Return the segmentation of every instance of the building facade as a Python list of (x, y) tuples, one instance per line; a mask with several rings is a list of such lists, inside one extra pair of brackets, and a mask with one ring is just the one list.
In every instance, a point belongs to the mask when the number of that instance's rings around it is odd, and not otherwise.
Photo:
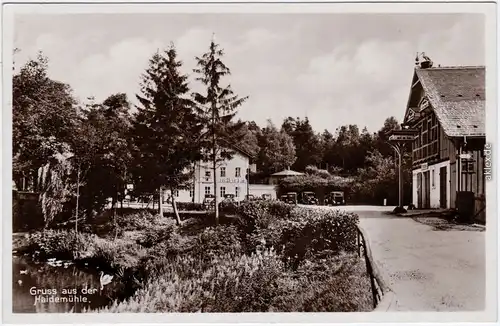
[(412, 144), (413, 180), (412, 184), (413, 204), (418, 208), (457, 208), (456, 198), (457, 192), (464, 191), (473, 192), (476, 203), (476, 215), (483, 214), (485, 203), (484, 147), (485, 143), (485, 67), (425, 67), (421, 66), (415, 68), (404, 120), (404, 124), (418, 133)]
[[(235, 195), (235, 200), (238, 201), (244, 200), (248, 192), (249, 187), (246, 174), (250, 167), (250, 155), (237, 149), (231, 159), (218, 163), (215, 176), (211, 162), (196, 162), (193, 167), (194, 169), (194, 175), (190, 190), (181, 190), (177, 191), (173, 194), (177, 202), (187, 202), (202, 203), (206, 195), (214, 195), (216, 190), (219, 202), (222, 200), (225, 194), (231, 194)], [(217, 178), (217, 189), (214, 189), (214, 177)], [(167, 191), (167, 199), (171, 191)]]

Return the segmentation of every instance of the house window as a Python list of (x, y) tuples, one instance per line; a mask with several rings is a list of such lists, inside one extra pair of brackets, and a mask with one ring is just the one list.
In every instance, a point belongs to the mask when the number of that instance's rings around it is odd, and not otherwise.
[(206, 170), (205, 173), (205, 177), (210, 178), (211, 176), (211, 171), (210, 170)]
[(235, 189), (235, 197), (239, 197), (240, 193), (240, 187), (236, 186)]
[(240, 167), (236, 167), (235, 170), (235, 177), (237, 178), (241, 177), (241, 169)]
[(209, 186), (205, 186), (204, 192), (206, 196), (207, 195), (211, 194), (211, 187)]
[(221, 198), (225, 196), (226, 187), (225, 189), (225, 187), (221, 187), (220, 190), (220, 194)]
[(433, 168), (431, 176), (432, 183), (432, 187), (435, 188), (435, 171)]
[(191, 198), (194, 197), (194, 189), (195, 188), (191, 187), (189, 193), (189, 195)]
[(175, 197), (179, 197), (179, 190), (174, 190), (174, 195)]
[(474, 173), (475, 169), (474, 171), (475, 166), (474, 161), (462, 161), (462, 173)]
[(226, 167), (221, 167), (220, 170), (220, 177), (226, 177)]

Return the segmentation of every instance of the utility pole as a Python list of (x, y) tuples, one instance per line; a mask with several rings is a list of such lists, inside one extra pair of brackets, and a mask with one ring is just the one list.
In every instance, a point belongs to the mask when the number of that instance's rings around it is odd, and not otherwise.
[(250, 174), (250, 168), (247, 168), (247, 181), (246, 179), (247, 183), (247, 197), (245, 198), (249, 198), (249, 190)]
[(398, 144), (395, 144), (389, 143), (396, 153), (398, 158), (398, 185), (399, 189), (398, 190), (398, 208), (403, 208), (403, 186), (402, 165), (402, 146)]
[(414, 141), (418, 131), (414, 129), (409, 129), (408, 126), (405, 126), (401, 129), (397, 129), (391, 130), (388, 134), (389, 138), (387, 143), (392, 147), (397, 155), (398, 159), (398, 185), (399, 189), (398, 196), (398, 207), (393, 211), (396, 213), (402, 213), (406, 212), (403, 206), (403, 171), (402, 169), (403, 151), (405, 144), (410, 143)]

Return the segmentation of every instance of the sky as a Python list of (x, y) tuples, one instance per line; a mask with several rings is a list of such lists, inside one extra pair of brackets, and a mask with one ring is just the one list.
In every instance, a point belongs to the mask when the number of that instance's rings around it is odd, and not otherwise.
[(386, 117), (394, 116), (400, 121), (403, 117), (408, 97), (417, 51), (424, 51), (438, 66), (485, 65), (485, 52), (484, 17), (480, 14), (328, 14), (59, 14), (16, 15), (14, 31), (14, 46), (21, 50), (14, 58), (18, 67), (41, 50), (49, 59), (49, 74), (51, 78), (69, 84), (80, 102), (93, 95), (98, 102), (115, 93), (125, 92), (133, 103), (139, 90), (140, 76), (147, 67), (149, 58), (159, 49), (165, 49), (173, 42), (183, 63), (182, 71), (190, 76), (192, 89), (199, 90), (201, 86), (194, 81), (195, 56), (200, 56), (207, 51), (213, 34), (225, 53), (224, 60), (232, 75), (222, 80), (241, 96), (249, 96), (248, 101), (239, 108), (238, 118), (253, 120), (263, 127), (269, 118), (279, 127), (285, 117), (307, 117), (317, 133), (327, 129), (332, 132), (341, 125), (356, 124), (373, 132), (381, 128)]

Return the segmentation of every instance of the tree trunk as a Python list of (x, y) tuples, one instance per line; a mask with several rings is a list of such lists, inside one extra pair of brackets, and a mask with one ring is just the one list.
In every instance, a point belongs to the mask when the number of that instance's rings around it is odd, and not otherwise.
[(75, 231), (77, 234), (78, 230), (78, 219), (79, 201), (79, 197), (80, 179), (80, 167), (78, 167), (77, 176), (77, 187), (76, 202), (75, 221)]
[(159, 195), (159, 209), (158, 209), (160, 217), (163, 217), (163, 204), (162, 206), (163, 193), (162, 189), (160, 186)]
[(181, 221), (179, 213), (177, 209), (175, 197), (174, 195), (173, 197), (174, 191), (175, 190), (171, 189), (172, 196), (171, 197), (172, 206), (173, 210), (176, 220), (177, 225), (181, 225)]
[(37, 170), (33, 170), (32, 174), (33, 184), (33, 192), (37, 192), (38, 190), (38, 175)]
[(213, 155), (214, 155), (213, 163), (213, 167), (214, 173), (213, 172), (214, 182), (214, 191), (215, 219), (215, 224), (218, 225), (219, 223), (219, 216), (218, 201), (217, 186), (217, 182), (216, 171), (217, 173), (216, 166), (216, 149), (214, 145)]

